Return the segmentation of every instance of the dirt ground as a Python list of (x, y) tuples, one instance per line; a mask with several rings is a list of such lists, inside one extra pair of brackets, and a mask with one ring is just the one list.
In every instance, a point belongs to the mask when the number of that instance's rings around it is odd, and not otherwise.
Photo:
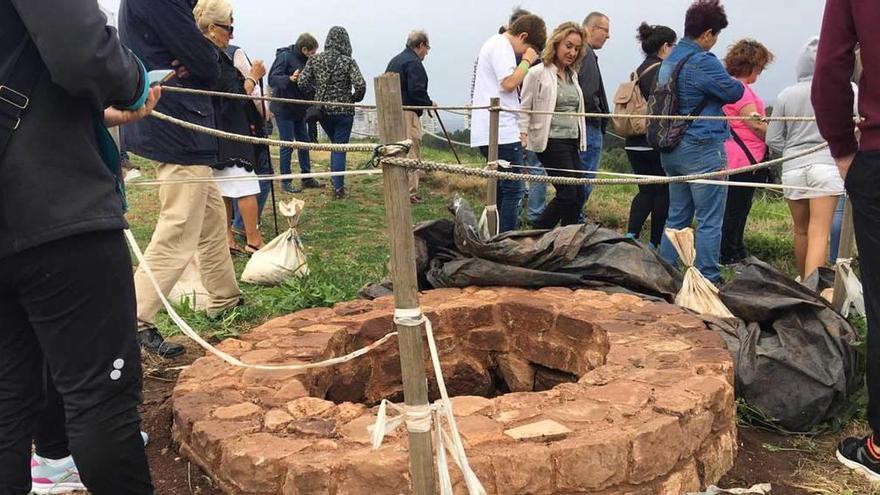
[[(772, 483), (772, 495), (833, 494), (847, 495), (866, 495), (880, 492), (841, 467), (834, 457), (834, 446), (844, 433), (813, 438), (785, 436), (742, 427), (739, 431), (740, 448), (735, 466), (718, 484), (721, 488), (741, 488), (760, 483)], [(223, 495), (199, 468), (180, 456), (171, 438), (172, 417), (170, 399), (179, 369), (174, 369), (187, 365), (204, 354), (199, 348), (184, 339), (174, 339), (188, 346), (188, 353), (182, 358), (165, 364), (147, 359), (144, 364), (146, 374), (144, 382), (143, 427), (149, 434), (151, 439), (147, 452), (157, 495)]]

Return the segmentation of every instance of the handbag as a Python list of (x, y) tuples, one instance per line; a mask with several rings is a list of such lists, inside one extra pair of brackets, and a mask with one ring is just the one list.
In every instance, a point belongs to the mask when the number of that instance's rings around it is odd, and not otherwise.
[(326, 117), (326, 113), (324, 105), (313, 105), (306, 108), (305, 119), (306, 123), (314, 123), (320, 121)]

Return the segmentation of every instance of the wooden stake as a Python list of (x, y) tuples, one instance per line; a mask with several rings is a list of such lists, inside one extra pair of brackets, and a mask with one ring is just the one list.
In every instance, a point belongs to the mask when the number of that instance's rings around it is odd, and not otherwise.
[[(497, 108), (500, 107), (500, 98), (490, 98), (490, 105), (492, 109), (489, 110), (489, 135), (488, 156), (487, 160), (490, 164), (498, 160), (500, 112)], [(487, 217), (490, 236), (496, 235), (499, 229), (500, 213), (497, 209), (497, 180), (491, 178), (487, 180), (487, 196), (486, 201), (487, 209), (491, 206), (495, 207), (495, 214), (489, 213)], [(489, 165), (490, 170), (497, 170), (497, 165)]]
[[(852, 258), (854, 239), (854, 227), (852, 211), (852, 204), (849, 198), (845, 199), (844, 215), (840, 235), (839, 247), (836, 260)], [(844, 279), (838, 271), (835, 277), (832, 306), (840, 313), (842, 310), (847, 296)]]
[[(394, 286), (395, 308), (399, 310), (410, 310), (419, 308), (419, 303), (412, 216), (406, 169), (383, 164), (384, 195), (387, 221), (391, 250), (391, 273)], [(405, 403), (409, 406), (422, 406), (428, 404), (428, 396), (423, 345), (424, 323), (416, 327), (397, 325)], [(380, 142), (386, 144), (395, 143), (407, 139), (402, 103), (399, 74), (388, 73), (374, 78)], [(435, 491), (433, 471), (433, 452), (431, 432), (419, 433), (408, 432), (409, 456), (414, 495), (433, 495)]]

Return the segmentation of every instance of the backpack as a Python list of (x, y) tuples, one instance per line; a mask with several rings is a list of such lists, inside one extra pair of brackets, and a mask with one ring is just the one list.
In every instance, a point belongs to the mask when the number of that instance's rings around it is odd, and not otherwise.
[[(648, 104), (639, 86), (640, 79), (648, 72), (660, 67), (661, 63), (655, 63), (640, 73), (633, 72), (629, 80), (619, 85), (614, 98), (615, 114), (631, 116), (647, 116)], [(623, 138), (646, 135), (647, 118), (612, 117), (611, 121), (614, 127)]]
[[(678, 80), (683, 67), (695, 53), (692, 53), (683, 59), (676, 65), (670, 78), (665, 84), (658, 84), (648, 102), (648, 115), (664, 116), (673, 115), (680, 115), (680, 105), (678, 87)], [(647, 119), (646, 136), (648, 143), (653, 147), (663, 152), (669, 152), (675, 149), (683, 138), (693, 121), (689, 120), (657, 119)], [(705, 97), (688, 116), (695, 116), (700, 115), (708, 102)]]
[(0, 74), (0, 157), (4, 154), (13, 134), (18, 128), (29, 106), (29, 97), (45, 67), (37, 49), (12, 5), (9, 1), (0, 5), (0, 53), (3, 53), (4, 73)]

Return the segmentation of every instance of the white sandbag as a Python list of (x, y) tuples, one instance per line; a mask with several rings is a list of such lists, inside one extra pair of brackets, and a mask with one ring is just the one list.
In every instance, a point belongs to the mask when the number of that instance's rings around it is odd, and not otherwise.
[(288, 202), (280, 202), (277, 209), (288, 221), (289, 229), (277, 237), (251, 256), (241, 277), (242, 282), (264, 285), (279, 285), (288, 279), (295, 276), (306, 276), (309, 272), (306, 258), (303, 247), (296, 230), (299, 219), (304, 207), (305, 202), (298, 199), (293, 199)]
[(168, 298), (171, 303), (178, 306), (183, 306), (198, 311), (205, 311), (209, 300), (209, 294), (201, 280), (198, 256), (194, 256), (186, 267), (183, 273), (170, 292)]
[(844, 278), (844, 285), (846, 293), (845, 301), (840, 312), (845, 317), (849, 317), (851, 312), (854, 311), (856, 315), (864, 317), (866, 314), (864, 297), (862, 284), (855, 273), (853, 271), (849, 260), (840, 260), (837, 266), (838, 274)]
[(709, 280), (704, 277), (694, 265), (696, 254), (694, 232), (692, 228), (687, 228), (682, 230), (666, 229), (665, 234), (676, 250), (682, 262), (686, 268), (684, 275), (682, 287), (675, 300), (676, 305), (690, 309), (700, 314), (710, 315), (723, 318), (733, 318), (734, 316), (723, 303), (720, 299), (718, 290)]

